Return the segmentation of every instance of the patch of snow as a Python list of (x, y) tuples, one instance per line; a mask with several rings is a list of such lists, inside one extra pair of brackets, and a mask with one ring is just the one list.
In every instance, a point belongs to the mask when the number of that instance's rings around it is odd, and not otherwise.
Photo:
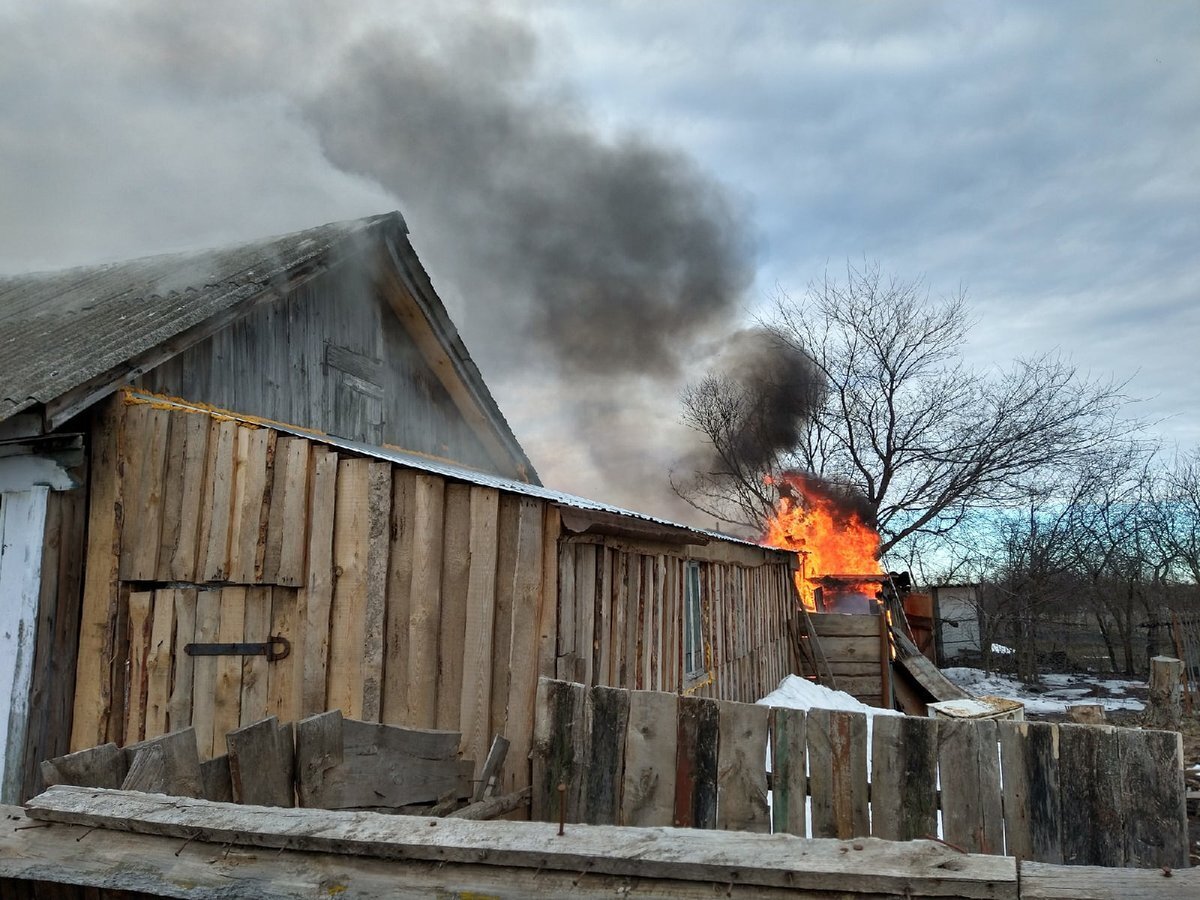
[(787, 675), (775, 690), (757, 701), (758, 705), (806, 710), (813, 709), (839, 710), (865, 713), (870, 717), (876, 715), (903, 715), (899, 711), (883, 709), (864, 704), (850, 694), (816, 684), (796, 675)]
[(1042, 676), (1044, 691), (1032, 690), (1017, 679), (966, 667), (955, 667), (941, 670), (945, 676), (959, 686), (976, 695), (985, 694), (1020, 700), (1031, 714), (1064, 714), (1068, 706), (1080, 702), (1095, 703), (1108, 710), (1143, 710), (1144, 702), (1125, 696), (1096, 696), (1096, 693), (1124, 695), (1131, 689), (1144, 687), (1144, 682), (1114, 679), (1088, 675), (1050, 674)]
[(996, 655), (1010, 655), (1014, 653), (1013, 649), (1005, 645), (994, 643), (991, 646), (991, 652)]

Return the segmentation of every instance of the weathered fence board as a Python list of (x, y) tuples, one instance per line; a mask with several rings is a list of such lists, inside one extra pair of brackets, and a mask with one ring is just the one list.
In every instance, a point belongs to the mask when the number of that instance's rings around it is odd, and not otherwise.
[(1060, 743), (1060, 786), (1063, 809), (1072, 817), (1088, 822), (1092, 827), (1079, 827), (1079, 822), (1063, 829), (1063, 862), (1075, 865), (1121, 865), (1124, 844), (1120, 810), (1121, 786), (1116, 728), (1109, 726), (1063, 725), (1059, 727)]
[(905, 716), (878, 716), (873, 721), (871, 791), (871, 822), (873, 836), (891, 840), (909, 840), (936, 835), (938, 802), (937, 791), (937, 720)]
[(772, 720), (771, 746), (772, 754), (772, 806), (773, 832), (788, 833), (803, 837), (807, 835), (806, 810), (808, 787), (806, 767), (806, 717), (804, 711), (784, 708), (771, 709)]
[(1007, 853), (1018, 858), (1062, 863), (1062, 810), (1059, 786), (1058, 748), (1058, 728), (1051, 723), (998, 722), (1005, 799), (1004, 808)]
[(568, 804), (565, 813), (567, 821), (578, 822), (581, 817), (578, 784), (584, 773), (585, 763), (581, 732), (584, 726), (584, 690), (581, 685), (543, 679), (539, 680), (535, 702), (536, 706), (533, 766), (532, 816), (536, 819), (550, 821), (560, 817), (560, 804)]
[(721, 754), (718, 772), (718, 829), (769, 832), (771, 828), (767, 800), (767, 781), (764, 767), (767, 749), (769, 726), (769, 711), (767, 707), (744, 703), (719, 702), (719, 741), (724, 750)]
[(846, 838), (870, 835), (866, 754), (866, 715), (859, 713), (815, 709), (808, 712), (806, 729), (812, 803), (812, 825), (814, 837)]
[(641, 691), (630, 694), (629, 722), (626, 740), (624, 776), (619, 824), (648, 826), (657, 825), (671, 825), (673, 821), (675, 792), (675, 766), (678, 736), (676, 727), (678, 699), (676, 695), (658, 692)]
[(583, 807), (586, 822), (596, 824), (616, 824), (620, 803), (620, 791), (623, 780), (625, 737), (629, 715), (630, 691), (598, 686), (588, 690), (586, 704), (587, 740), (586, 747), (587, 759), (583, 781), (584, 788)]
[(676, 767), (675, 824), (683, 827), (714, 828), (716, 823), (717, 766), (719, 747), (719, 707), (716, 701), (694, 697), (683, 697), (679, 702)]
[(948, 840), (973, 852), (1002, 854), (1004, 849), (1000, 788), (1000, 773), (995, 724), (991, 721), (978, 721), (945, 719), (938, 723), (938, 757), (940, 773), (944, 837)]

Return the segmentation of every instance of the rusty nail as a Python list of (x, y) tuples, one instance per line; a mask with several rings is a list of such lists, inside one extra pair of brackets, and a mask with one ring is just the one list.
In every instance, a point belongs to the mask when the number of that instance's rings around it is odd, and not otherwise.
[(566, 797), (566, 784), (560, 782), (557, 786), (559, 797), (559, 825), (558, 836), (565, 836)]

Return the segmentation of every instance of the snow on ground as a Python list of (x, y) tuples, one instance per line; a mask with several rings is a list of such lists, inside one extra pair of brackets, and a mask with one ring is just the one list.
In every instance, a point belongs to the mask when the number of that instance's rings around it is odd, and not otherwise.
[(1092, 675), (1048, 674), (1041, 676), (1042, 686), (1033, 688), (1014, 678), (973, 668), (959, 667), (942, 669), (943, 675), (975, 696), (988, 695), (1019, 700), (1025, 704), (1026, 711), (1032, 714), (1064, 714), (1068, 706), (1077, 703), (1096, 703), (1109, 710), (1143, 710), (1145, 704), (1135, 697), (1125, 696), (1130, 690), (1145, 689), (1145, 682), (1104, 678)]

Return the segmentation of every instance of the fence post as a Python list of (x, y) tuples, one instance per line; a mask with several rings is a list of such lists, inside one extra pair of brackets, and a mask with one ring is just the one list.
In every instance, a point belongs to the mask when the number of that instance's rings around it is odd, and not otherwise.
[(1149, 700), (1146, 715), (1146, 724), (1151, 727), (1179, 731), (1182, 712), (1181, 693), (1181, 679), (1183, 664), (1180, 660), (1168, 657), (1156, 656), (1150, 660)]

